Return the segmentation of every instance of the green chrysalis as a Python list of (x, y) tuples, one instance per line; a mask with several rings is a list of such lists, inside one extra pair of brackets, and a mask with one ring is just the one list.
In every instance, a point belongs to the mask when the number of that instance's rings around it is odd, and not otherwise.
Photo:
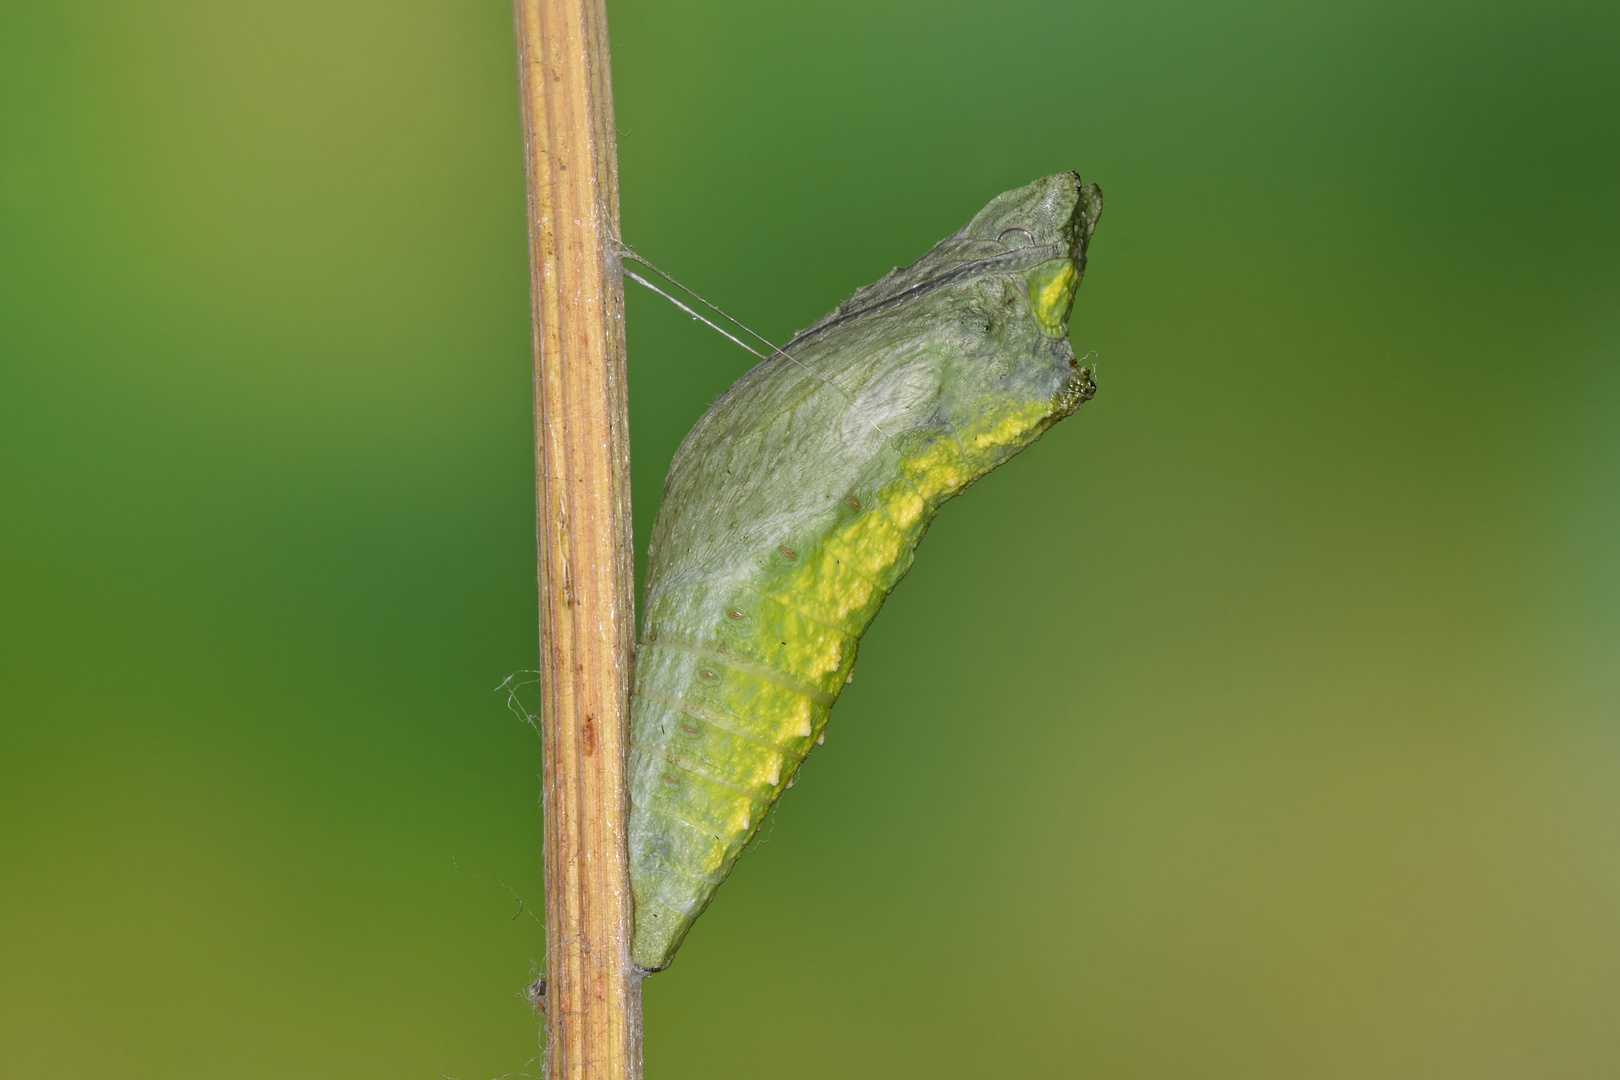
[(647, 972), (666, 968), (684, 937), (823, 731), (831, 706), (850, 677), (859, 640), (887, 595), (909, 568), (915, 547), (940, 505), (1027, 446), (1095, 393), (1091, 373), (1076, 361), (1066, 327), (1102, 202), (1100, 189), (1064, 172), (1003, 194), (921, 259), (867, 287), (740, 379), (693, 428), (674, 457), (650, 543), (645, 610), (631, 703), (629, 855), (635, 907), (632, 959)]

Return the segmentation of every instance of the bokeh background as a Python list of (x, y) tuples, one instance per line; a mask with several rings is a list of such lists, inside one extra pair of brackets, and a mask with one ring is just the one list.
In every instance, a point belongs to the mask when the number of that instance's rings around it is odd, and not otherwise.
[[(1108, 197), (1073, 329), (1100, 369), (1096, 400), (944, 513), (872, 632), (824, 746), (646, 1002), (648, 1077), (1591, 1078), (1620, 1075), (1620, 10), (1604, 2), (986, 2), (610, 3), (627, 240), (777, 341), (958, 226), (997, 191), (1075, 167)], [(493, 689), (536, 653), (526, 241), (511, 12), (500, 0), (90, 1), (0, 8), (0, 1075), (23, 1078), (488, 1077), (535, 1071), (536, 1026), (519, 994), (541, 957), (537, 739)], [(644, 544), (669, 457), (685, 430), (752, 359), (652, 297), (629, 297), (637, 537)]]

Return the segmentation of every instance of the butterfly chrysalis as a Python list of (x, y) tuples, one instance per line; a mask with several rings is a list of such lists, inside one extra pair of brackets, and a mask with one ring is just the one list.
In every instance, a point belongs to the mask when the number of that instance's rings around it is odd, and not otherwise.
[(631, 705), (629, 853), (635, 912), (632, 958), (645, 972), (663, 969), (823, 730), (831, 708), (849, 678), (861, 635), (911, 563), (914, 549), (940, 505), (1024, 448), (1095, 393), (1091, 372), (1077, 363), (1066, 327), (1102, 202), (1100, 190), (1065, 172), (1005, 193), (916, 262), (865, 288), (740, 379), (700, 420), (675, 454), (649, 547), (646, 602)]

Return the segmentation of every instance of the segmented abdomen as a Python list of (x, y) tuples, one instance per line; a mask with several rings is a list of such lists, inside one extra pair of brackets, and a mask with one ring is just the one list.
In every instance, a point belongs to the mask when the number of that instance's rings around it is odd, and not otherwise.
[[(831, 707), (850, 676), (860, 638), (890, 591), (911, 565), (912, 553), (936, 505), (892, 459), (870, 463), (890, 476), (883, 483), (859, 483), (818, 513), (762, 531), (732, 565), (699, 579), (673, 582), (650, 595), (632, 700), (629, 774), (631, 799), (630, 858), (636, 907), (634, 960), (647, 971), (664, 968), (690, 926), (821, 735)], [(955, 484), (938, 485), (946, 496)]]

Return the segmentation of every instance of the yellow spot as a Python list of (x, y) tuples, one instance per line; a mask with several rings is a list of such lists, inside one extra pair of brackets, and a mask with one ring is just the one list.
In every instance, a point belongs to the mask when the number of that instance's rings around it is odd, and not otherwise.
[(843, 626), (852, 614), (866, 607), (872, 599), (874, 586), (848, 566), (831, 550), (824, 545), (789, 582), (785, 592), (791, 599), (792, 606), (823, 622)]
[(734, 802), (735, 809), (730, 819), (726, 824), (727, 835), (734, 837), (745, 836), (754, 824), (752, 815), (753, 805), (749, 800), (739, 799)]
[(1023, 441), (1025, 436), (1051, 413), (1046, 403), (1034, 403), (1005, 416), (971, 436), (972, 445), (977, 449), (1015, 445)]
[(926, 508), (926, 504), (921, 495), (906, 484), (893, 485), (893, 490), (886, 490), (882, 493), (884, 513), (901, 529), (910, 529), (919, 522)]
[(931, 500), (964, 484), (968, 478), (954, 442), (942, 439), (935, 442), (914, 456), (904, 460), (901, 465), (922, 499)]
[(770, 725), (759, 730), (760, 734), (773, 741), (808, 737), (813, 731), (818, 713), (825, 711), (825, 706), (817, 705), (809, 699), (792, 691), (743, 674), (737, 674), (712, 690), (706, 698), (723, 715), (753, 723), (769, 720)]
[[(847, 561), (855, 572), (876, 581), (884, 581), (884, 572), (902, 558), (908, 546), (908, 539), (882, 513), (870, 512), (852, 521), (830, 536), (824, 546), (827, 551), (840, 559)], [(922, 516), (923, 502), (910, 488), (904, 488), (902, 497), (894, 502), (904, 502), (895, 512), (897, 524), (912, 525)], [(884, 505), (887, 510), (892, 504), (886, 499)]]
[(1027, 280), (1032, 310), (1042, 331), (1050, 337), (1061, 338), (1067, 334), (1067, 323), (1079, 282), (1078, 270), (1072, 261), (1066, 259), (1042, 264), (1031, 272)]

